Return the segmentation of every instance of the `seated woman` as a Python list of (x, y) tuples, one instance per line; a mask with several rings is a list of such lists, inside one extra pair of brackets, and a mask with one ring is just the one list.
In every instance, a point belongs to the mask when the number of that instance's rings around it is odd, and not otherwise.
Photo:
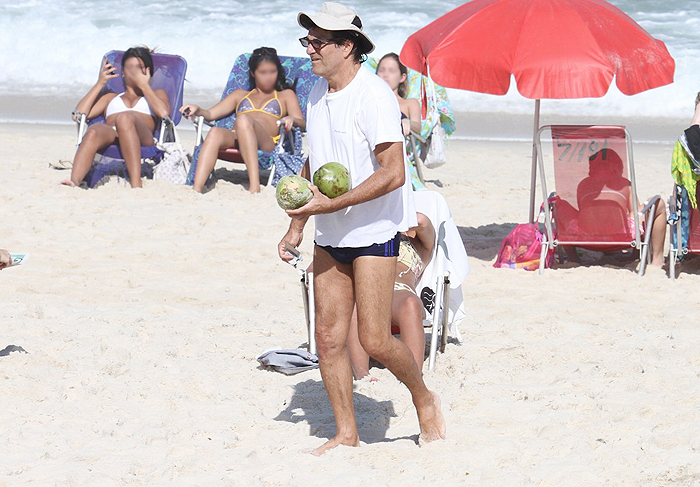
[(387, 82), (394, 92), (398, 100), (402, 118), (401, 122), (404, 136), (410, 135), (411, 131), (420, 133), (421, 127), (421, 109), (418, 100), (405, 98), (406, 92), (407, 68), (401, 63), (397, 54), (392, 52), (385, 55), (381, 58), (377, 65), (376, 74)]
[[(614, 218), (615, 209), (619, 209), (625, 227), (632, 234), (636, 233), (635, 220), (631, 208), (642, 209), (644, 205), (637, 201), (632, 204), (631, 182), (623, 176), (623, 163), (620, 157), (613, 149), (603, 149), (592, 155), (589, 159), (589, 176), (581, 181), (577, 188), (578, 215), (573, 213), (565, 218), (580, 226), (579, 231), (584, 231), (588, 228), (594, 229), (601, 225), (600, 214), (602, 210), (609, 220)], [(652, 254), (652, 265), (662, 266), (664, 262), (664, 246), (666, 231), (666, 214), (664, 201), (660, 198), (656, 208), (656, 212), (653, 216), (653, 226), (651, 238)], [(578, 262), (578, 256), (573, 247), (566, 245), (565, 250), (571, 262)], [(573, 208), (567, 209), (568, 204), (558, 210), (576, 212)], [(645, 229), (641, 228), (639, 233), (644, 234)]]
[[(398, 100), (401, 113), (401, 118), (402, 130), (405, 137), (409, 136), (411, 132), (420, 133), (422, 124), (420, 103), (415, 98), (405, 98), (407, 90), (407, 69), (400, 61), (398, 55), (392, 52), (385, 55), (380, 59), (377, 65), (376, 74), (387, 82), (394, 92)], [(415, 190), (426, 187), (421, 181), (416, 170), (415, 165), (416, 161), (413, 155), (413, 148), (411, 144), (407, 144), (406, 148), (412, 180), (413, 189)]]
[(170, 115), (170, 105), (166, 92), (161, 89), (153, 90), (150, 85), (154, 69), (152, 57), (149, 49), (145, 47), (132, 47), (125, 52), (122, 58), (122, 76), (124, 80), (125, 91), (120, 94), (103, 91), (109, 80), (118, 76), (105, 58), (97, 82), (77, 105), (75, 111), (86, 114), (88, 121), (104, 114), (105, 123), (97, 123), (89, 126), (75, 155), (70, 179), (61, 182), (66, 185), (75, 186), (80, 184), (90, 169), (97, 152), (113, 144), (118, 143), (126, 164), (132, 189), (141, 187), (141, 146), (151, 146), (155, 144), (153, 135), (158, 120)]
[[(425, 311), (423, 304), (416, 291), (416, 287), (424, 270), (432, 257), (435, 241), (435, 230), (429, 218), (421, 213), (417, 213), (417, 226), (402, 234), (397, 265), (392, 306), (392, 325), (399, 329), (401, 341), (409, 348), (419, 369), (423, 367), (425, 348), (425, 334), (423, 326)], [(369, 375), (369, 356), (360, 343), (356, 316), (354, 312), (348, 338), (348, 345), (353, 372), (357, 380)]]
[(208, 133), (199, 153), (193, 189), (197, 192), (201, 192), (216, 163), (219, 150), (235, 147), (239, 149), (247, 169), (249, 181), (249, 193), (256, 193), (260, 191), (258, 159), (258, 150), (268, 152), (273, 150), (279, 139), (279, 131), (278, 122), (283, 123), (287, 132), (296, 126), (304, 130), (305, 122), (298, 100), (293, 90), (286, 81), (285, 72), (274, 48), (261, 47), (253, 51), (249, 63), (249, 90), (236, 90), (211, 108), (206, 110), (192, 104), (185, 105), (179, 110), (187, 116), (203, 116), (208, 122), (230, 116), (235, 110), (236, 120), (232, 130), (214, 126)]

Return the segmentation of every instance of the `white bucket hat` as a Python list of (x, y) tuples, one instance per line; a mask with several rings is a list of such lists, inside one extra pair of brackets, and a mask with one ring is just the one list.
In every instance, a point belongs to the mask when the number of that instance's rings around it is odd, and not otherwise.
[(325, 2), (316, 14), (312, 15), (301, 12), (298, 15), (297, 19), (300, 26), (308, 30), (315, 27), (330, 31), (348, 31), (358, 33), (357, 39), (363, 52), (366, 54), (371, 53), (375, 47), (371, 40), (362, 30), (362, 24), (361, 20), (353, 10), (346, 6), (339, 3), (331, 2)]

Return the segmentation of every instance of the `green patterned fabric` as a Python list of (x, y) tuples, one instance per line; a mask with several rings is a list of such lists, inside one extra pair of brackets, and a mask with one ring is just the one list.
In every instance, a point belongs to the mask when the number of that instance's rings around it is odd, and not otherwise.
[(673, 152), (671, 173), (676, 184), (684, 187), (687, 191), (691, 206), (695, 209), (697, 208), (696, 189), (698, 180), (700, 180), (700, 176), (696, 175), (691, 168), (691, 160), (682, 145), (680, 141), (676, 141)]

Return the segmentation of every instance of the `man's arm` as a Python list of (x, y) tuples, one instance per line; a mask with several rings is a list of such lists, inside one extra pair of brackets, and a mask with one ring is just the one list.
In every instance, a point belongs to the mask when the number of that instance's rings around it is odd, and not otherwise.
[[(347, 207), (370, 201), (386, 194), (402, 186), (405, 181), (405, 169), (403, 147), (402, 142), (385, 142), (377, 145), (374, 152), (380, 167), (367, 179), (358, 186), (344, 194), (332, 199), (325, 196), (315, 186), (311, 186), (314, 196), (310, 202), (296, 210), (288, 210), (287, 213), (295, 219), (304, 218), (304, 222), (312, 215), (334, 212)], [(305, 169), (308, 177), (308, 160)]]
[[(305, 225), (308, 220), (309, 216), (292, 218), (287, 232), (278, 245), (278, 254), (283, 261), (289, 261), (293, 259), (292, 255), (286, 251), (286, 246), (289, 245), (296, 248), (301, 244), (303, 237), (303, 232)], [(310, 173), (308, 158), (300, 174), (304, 178), (309, 179), (309, 171)]]

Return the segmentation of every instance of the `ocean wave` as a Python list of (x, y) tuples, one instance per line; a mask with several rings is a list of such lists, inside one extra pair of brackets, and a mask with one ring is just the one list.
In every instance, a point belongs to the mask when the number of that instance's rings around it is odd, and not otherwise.
[[(300, 9), (316, 10), (316, 4), (275, 0), (252, 3), (224, 0), (214, 0), (198, 5), (182, 0), (144, 4), (137, 0), (114, 0), (110, 2), (67, 0), (56, 2), (45, 0), (27, 0), (20, 2), (0, 4), (0, 19), (5, 27), (0, 43), (0, 89), (22, 95), (59, 93), (79, 98), (96, 80), (102, 55), (112, 49), (122, 49), (141, 44), (159, 48), (160, 52), (177, 53), (188, 59), (186, 96), (218, 98), (235, 58), (261, 45), (276, 47), (281, 54), (300, 56), (307, 55), (296, 39), (304, 34), (296, 23), (296, 14)], [(653, 35), (666, 43), (677, 64), (676, 81), (672, 85), (630, 97), (623, 96), (614, 86), (603, 99), (573, 100), (546, 100), (542, 110), (566, 114), (576, 114), (586, 111), (595, 115), (615, 114), (676, 117), (687, 116), (700, 85), (696, 75), (700, 56), (700, 30), (693, 28), (699, 21), (692, 12), (700, 11), (700, 0), (685, 0), (670, 6), (661, 2), (626, 0), (611, 2), (629, 13)], [(458, 3), (439, 0), (412, 1), (392, 0), (383, 1), (357, 0), (353, 2), (377, 46), (377, 54), (392, 51), (399, 52), (406, 38), (416, 30), (455, 7)], [(532, 110), (532, 101), (523, 99), (513, 85), (507, 96), (499, 97), (449, 90), (456, 111), (511, 111), (525, 114)]]

